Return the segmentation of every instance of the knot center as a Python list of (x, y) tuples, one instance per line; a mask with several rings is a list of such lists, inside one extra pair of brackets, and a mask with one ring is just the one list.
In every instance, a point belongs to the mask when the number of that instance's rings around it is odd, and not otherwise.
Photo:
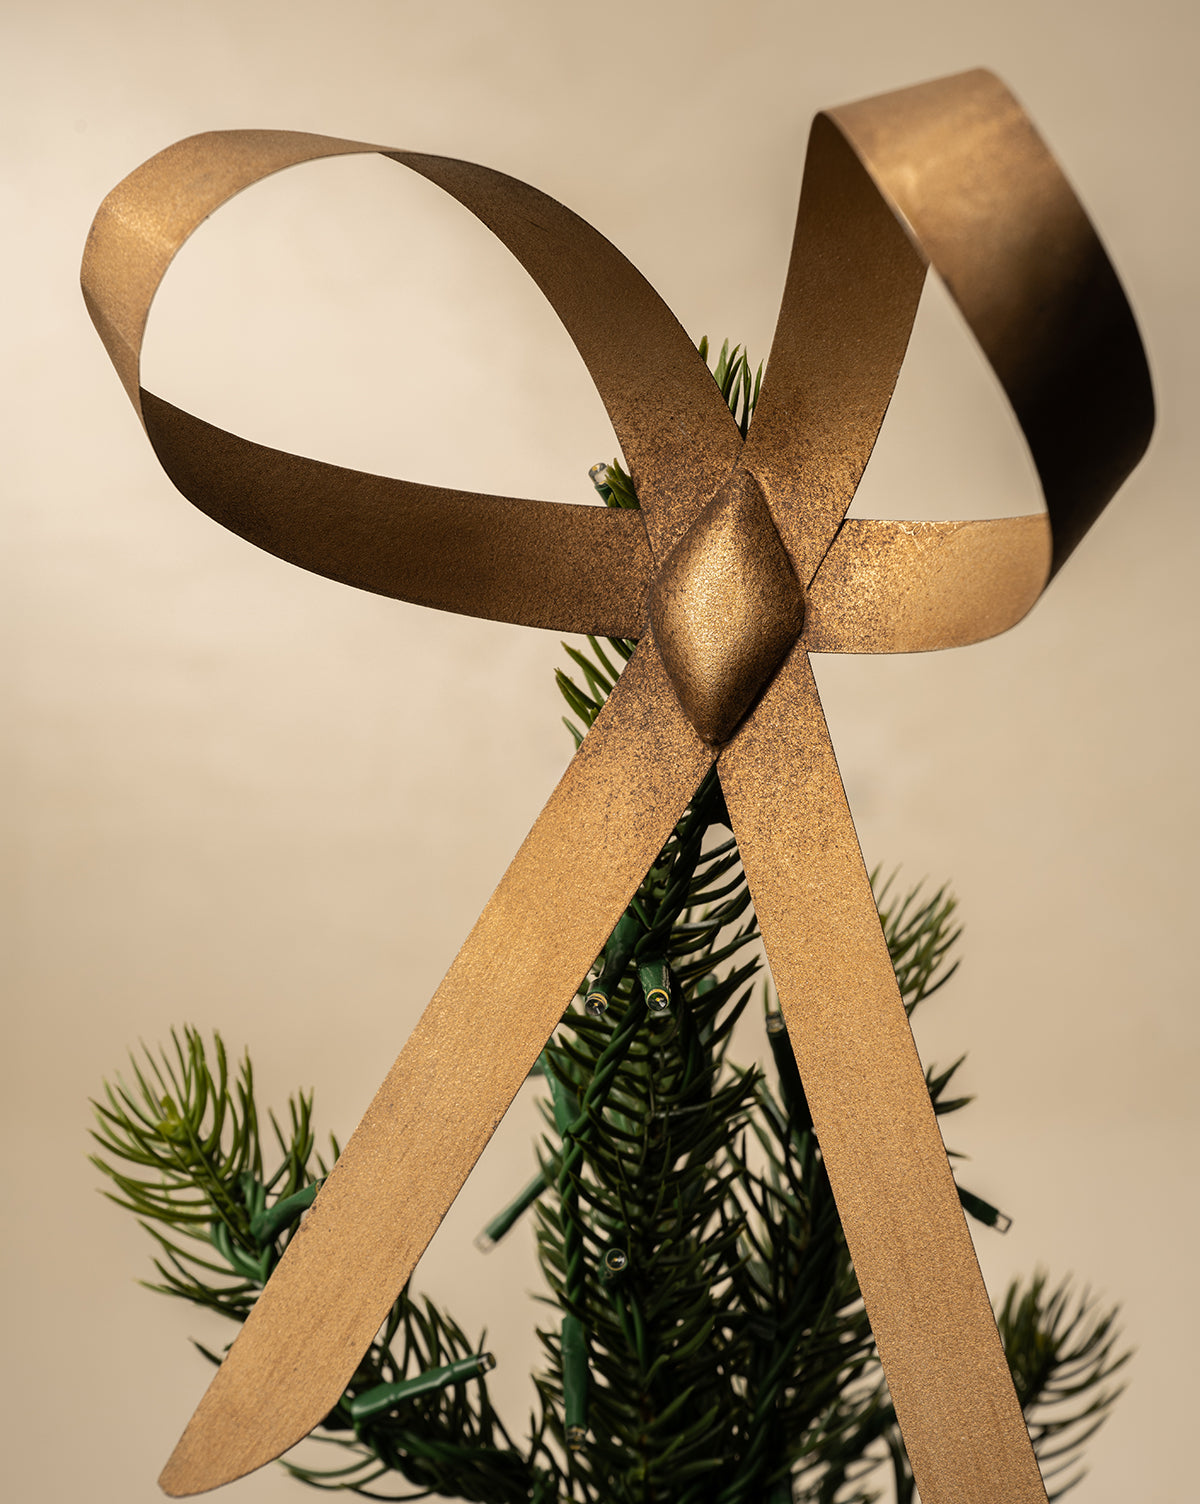
[(650, 622), (661, 657), (681, 704), (700, 737), (716, 746), (728, 740), (799, 636), (803, 624), (804, 592), (787, 556), (756, 478), (738, 467), (665, 560), (652, 589), (649, 604)]

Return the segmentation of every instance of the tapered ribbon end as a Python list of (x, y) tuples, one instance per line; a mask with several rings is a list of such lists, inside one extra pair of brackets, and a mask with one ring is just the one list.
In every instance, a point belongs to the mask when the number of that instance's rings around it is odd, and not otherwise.
[(262, 1447), (237, 1446), (238, 1438), (231, 1436), (228, 1431), (211, 1424), (198, 1424), (199, 1415), (189, 1424), (159, 1477), (159, 1487), (171, 1498), (187, 1497), (207, 1492), (244, 1476), (273, 1459), (278, 1453)]
[(210, 1451), (198, 1445), (200, 1438), (193, 1438), (194, 1425), (191, 1425), (180, 1440), (157, 1480), (160, 1487), (168, 1497), (180, 1498), (199, 1494), (218, 1487), (240, 1474), (230, 1473), (228, 1457), (218, 1458), (214, 1448)]
[(194, 1460), (181, 1456), (181, 1450), (177, 1447), (157, 1480), (161, 1489), (168, 1497), (179, 1498), (195, 1495), (216, 1487), (227, 1480), (223, 1477), (207, 1478), (203, 1476), (203, 1470), (196, 1465)]
[(158, 1479), (161, 1490), (172, 1499), (205, 1493), (247, 1475), (283, 1454), (305, 1436), (319, 1421), (297, 1413), (288, 1414), (288, 1404), (277, 1405), (274, 1416), (264, 1413), (268, 1408), (269, 1384), (253, 1385), (251, 1391), (261, 1396), (265, 1404), (248, 1415), (246, 1406), (238, 1403), (239, 1391), (244, 1398), (247, 1389), (229, 1381), (223, 1364), (184, 1431)]
[(251, 1457), (243, 1455), (244, 1448), (228, 1444), (239, 1439), (230, 1437), (227, 1430), (205, 1422), (199, 1412), (189, 1424), (158, 1479), (161, 1490), (171, 1498), (189, 1497), (212, 1490), (245, 1475), (269, 1460), (269, 1456)]

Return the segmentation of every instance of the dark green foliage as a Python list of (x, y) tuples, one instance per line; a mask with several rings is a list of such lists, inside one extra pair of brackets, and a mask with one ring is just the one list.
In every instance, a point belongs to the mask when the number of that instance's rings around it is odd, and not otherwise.
[[(489, 1248), (536, 1206), (538, 1252), (556, 1319), (540, 1335), (546, 1357), (528, 1442), (515, 1444), (491, 1406), (485, 1374), (492, 1359), (435, 1305), (404, 1290), (341, 1400), (315, 1435), (340, 1453), (330, 1468), (284, 1463), (305, 1483), (380, 1499), (440, 1496), (499, 1503), (572, 1499), (591, 1504), (864, 1504), (888, 1461), (899, 1504), (914, 1499), (912, 1477), (866, 1319), (795, 1060), (769, 984), (761, 985), (772, 1077), (726, 1059), (733, 1030), (761, 983), (756, 923), (718, 779), (710, 772), (626, 911), (538, 1064), (548, 1088), (538, 1174), (480, 1234)], [(243, 1321), (327, 1171), (314, 1148), (311, 1095), (291, 1099), (286, 1130), (271, 1116), (272, 1152), (264, 1150), (248, 1058), (231, 1075), (223, 1045), (187, 1028), (168, 1051), (133, 1064), (133, 1086), (106, 1086), (96, 1136), (114, 1200), (135, 1212), (159, 1244), (157, 1288)], [(1037, 1276), (1009, 1290), (998, 1322), (1037, 1453), (1060, 1495), (1077, 1480), (1080, 1450), (1117, 1397), (1109, 1381), (1128, 1355), (1116, 1353), (1115, 1316)], [(880, 919), (909, 1013), (950, 980), (959, 930), (948, 890), (899, 892), (894, 875), (875, 886)], [(635, 643), (589, 639), (557, 674), (577, 743), (599, 713)], [(714, 375), (745, 433), (762, 379), (725, 343)], [(637, 507), (634, 484), (616, 461), (591, 472), (606, 505)], [(948, 1116), (971, 1100), (951, 1091), (963, 1058), (926, 1074), (935, 1112)], [(967, 1214), (1003, 1231), (1008, 1219), (976, 1194), (959, 1189)]]
[[(212, 1059), (198, 1030), (172, 1035), (172, 1049), (131, 1060), (133, 1083), (105, 1084), (105, 1102), (95, 1104), (100, 1151), (92, 1160), (116, 1185), (109, 1197), (134, 1212), (159, 1245), (157, 1290), (188, 1299), (239, 1321), (244, 1321), (329, 1167), (314, 1153), (311, 1095), (300, 1094), (289, 1101), (289, 1132), (269, 1116), (280, 1162), (271, 1177), (263, 1178), (264, 1149), (248, 1056), (231, 1077), (224, 1044), (214, 1035)], [(395, 1303), (386, 1326), (365, 1356), (342, 1401), (325, 1420), (322, 1438), (344, 1452), (343, 1464), (330, 1471), (287, 1464), (304, 1481), (377, 1497), (369, 1485), (390, 1473), (430, 1491), (483, 1502), (537, 1499), (537, 1444), (518, 1452), (492, 1409), (482, 1377), (492, 1360), (431, 1302), (415, 1302), (405, 1290)], [(428, 1382), (381, 1409), (371, 1403), (382, 1387), (424, 1376)], [(452, 1364), (461, 1371), (430, 1385), (431, 1372)], [(221, 1359), (201, 1346), (210, 1362)]]
[(1050, 1291), (1046, 1272), (1038, 1271), (1024, 1290), (1014, 1284), (1008, 1291), (997, 1320), (1016, 1388), (1048, 1486), (1053, 1483), (1050, 1500), (1060, 1498), (1084, 1476), (1079, 1466), (1083, 1446), (1103, 1423), (1124, 1385), (1112, 1386), (1108, 1381), (1128, 1362), (1130, 1351), (1117, 1352), (1119, 1337), (1115, 1310), (1100, 1310), (1090, 1294), (1075, 1295), (1066, 1280)]
[[(432, 1494), (492, 1504), (554, 1499), (553, 1472), (537, 1463), (542, 1440), (536, 1431), (525, 1449), (515, 1446), (492, 1406), (484, 1375), (494, 1365), (491, 1356), (469, 1341), (456, 1323), (429, 1300), (411, 1300), (406, 1288), (394, 1306), (385, 1327), (364, 1358), (344, 1396), (315, 1435), (342, 1450), (342, 1464), (323, 1468), (284, 1461), (294, 1476), (309, 1484), (378, 1499), (415, 1498)], [(415, 1485), (420, 1492), (398, 1491), (400, 1483)], [(386, 1492), (372, 1487), (386, 1479)]]
[(172, 1032), (173, 1050), (131, 1061), (134, 1085), (105, 1083), (105, 1102), (94, 1104), (99, 1124), (94, 1136), (103, 1152), (92, 1160), (115, 1183), (110, 1198), (135, 1213), (159, 1245), (160, 1255), (153, 1261), (163, 1283), (150, 1286), (244, 1321), (327, 1168), (316, 1153), (311, 1125), (312, 1098), (302, 1093), (289, 1101), (289, 1133), (269, 1116), (280, 1162), (266, 1178), (250, 1060), (244, 1057), (232, 1082), (223, 1042), (214, 1039), (215, 1074), (198, 1031), (187, 1027), (182, 1037)]

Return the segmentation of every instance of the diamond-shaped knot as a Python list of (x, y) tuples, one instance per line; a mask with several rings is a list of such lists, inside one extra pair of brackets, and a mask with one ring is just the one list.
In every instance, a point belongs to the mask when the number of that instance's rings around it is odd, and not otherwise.
[(738, 467), (665, 560), (650, 595), (650, 622), (661, 657), (681, 704), (699, 735), (711, 745), (727, 741), (800, 635), (804, 612), (804, 593), (772, 521), (763, 492), (754, 476)]

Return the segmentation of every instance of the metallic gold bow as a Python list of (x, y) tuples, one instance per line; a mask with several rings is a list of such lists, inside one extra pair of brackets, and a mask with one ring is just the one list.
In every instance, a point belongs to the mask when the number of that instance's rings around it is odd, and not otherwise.
[[(901, 652), (965, 645), (1018, 622), (1143, 453), (1154, 421), (1149, 376), (1135, 324), (1116, 277), (1080, 205), (1018, 104), (993, 75), (979, 70), (833, 110), (813, 122), (788, 280), (759, 403), (745, 442), (694, 347), (654, 290), (608, 242), (568, 210), (525, 184), (473, 164), (299, 133), (242, 131), (193, 136), (153, 158), (108, 195), (93, 226), (82, 268), (87, 305), (163, 466), (182, 493), (213, 517), (270, 552), (347, 583), (422, 604), (510, 622), (641, 639), (638, 649), (404, 1048), (211, 1385), (160, 1480), (169, 1494), (191, 1494), (236, 1478), (282, 1453), (326, 1415), (649, 866), (715, 760), (832, 1185), (922, 1498), (929, 1504), (1014, 1504), (1045, 1499), (893, 974), (808, 660), (810, 651)], [(366, 150), (380, 152), (440, 185), (479, 217), (523, 263), (566, 325), (606, 404), (642, 503), (640, 513), (475, 495), (353, 472), (261, 447), (201, 422), (140, 388), (139, 355), (150, 301), (176, 250), (203, 219), (236, 192), (287, 165)], [(1041, 478), (1049, 514), (982, 522), (845, 521), (895, 384), (928, 264), (940, 273), (1011, 400)]]

